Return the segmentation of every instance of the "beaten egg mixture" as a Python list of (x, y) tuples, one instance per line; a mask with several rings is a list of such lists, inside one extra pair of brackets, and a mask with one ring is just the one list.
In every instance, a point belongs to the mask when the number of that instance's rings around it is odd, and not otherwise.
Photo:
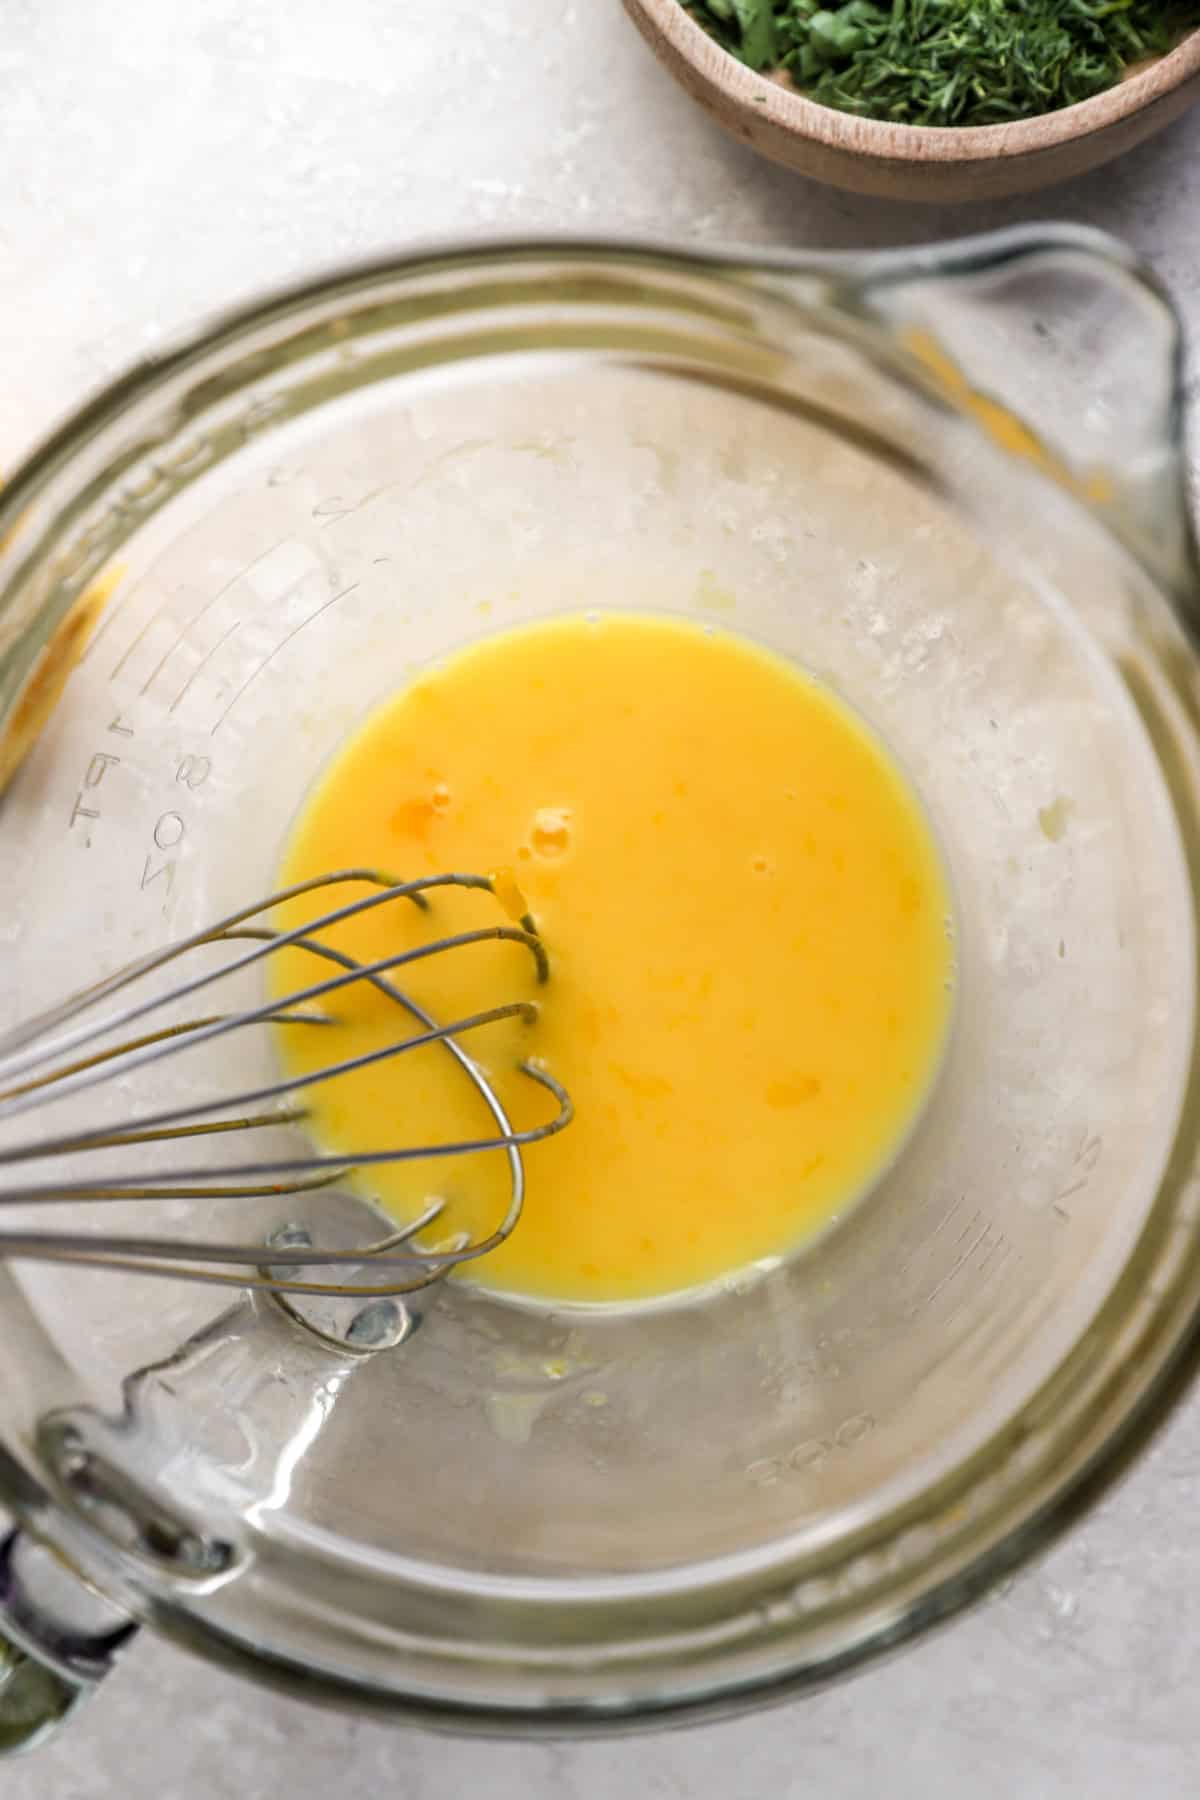
[[(528, 1150), (526, 1212), (508, 1243), (470, 1267), (469, 1279), (493, 1289), (559, 1301), (630, 1301), (688, 1289), (798, 1247), (862, 1195), (896, 1152), (932, 1086), (951, 1015), (950, 893), (938, 850), (918, 798), (884, 747), (853, 711), (794, 666), (739, 636), (667, 617), (611, 613), (557, 618), (482, 640), (428, 669), (380, 707), (337, 755), (293, 825), (280, 884), (344, 866), (376, 865), (402, 879), (445, 870), (500, 872), (502, 894), (519, 885), (551, 954), (551, 981), (540, 988), (529, 952), (509, 942), (470, 946), (405, 969), (396, 979), (443, 1023), (510, 999), (536, 999), (538, 1022), (491, 1025), (463, 1038), (522, 1126), (551, 1116), (551, 1098), (515, 1070), (521, 1057), (540, 1056), (573, 1096), (577, 1118), (564, 1133)], [(477, 1093), (441, 1047), (428, 1046), (310, 1090), (312, 1135), (334, 1153), (480, 1137), (495, 1129)], [(369, 1169), (356, 1179), (390, 1214), (407, 1221), (435, 1194), (448, 1202), (435, 1231), (485, 1234), (502, 1216), (509, 1196), (506, 1158), (495, 1152)], [(366, 962), (434, 936), (507, 920), (489, 894), (445, 891), (424, 918), (408, 901), (391, 902), (334, 929), (331, 940)], [(279, 1031), (285, 1066), (299, 1072), (394, 1041), (403, 1015), (363, 983), (333, 997), (334, 1027)], [(274, 958), (273, 993), (282, 994), (329, 971), (294, 949)], [(314, 912), (311, 899), (287, 913), (293, 925)]]

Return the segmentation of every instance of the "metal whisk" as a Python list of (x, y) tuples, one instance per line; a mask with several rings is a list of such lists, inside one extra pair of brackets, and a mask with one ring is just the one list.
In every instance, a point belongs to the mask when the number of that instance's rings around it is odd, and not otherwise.
[[(391, 979), (405, 966), (489, 940), (508, 940), (528, 949), (540, 984), (549, 978), (549, 959), (531, 917), (460, 932), (364, 964), (319, 938), (330, 926), (392, 903), (407, 903), (429, 913), (431, 892), (449, 887), (496, 892), (492, 877), (451, 872), (402, 882), (378, 870), (356, 867), (301, 882), (142, 959), (0, 1037), (0, 1206), (48, 1206), (66, 1202), (251, 1200), (331, 1188), (377, 1165), (490, 1151), (506, 1155), (512, 1185), (504, 1217), (486, 1237), (426, 1251), (418, 1243), (446, 1205), (437, 1198), (413, 1222), (364, 1244), (336, 1250), (313, 1243), (303, 1229), (286, 1224), (262, 1244), (24, 1230), (0, 1231), (0, 1256), (165, 1276), (300, 1296), (369, 1298), (410, 1294), (502, 1244), (519, 1220), (526, 1192), (522, 1148), (561, 1131), (573, 1117), (571, 1098), (536, 1060), (520, 1062), (521, 1073), (553, 1097), (558, 1110), (548, 1123), (517, 1131), (489, 1079), (460, 1044), (464, 1035), (502, 1018), (536, 1019), (537, 1006), (519, 999), (441, 1024)], [(8, 1121), (113, 1081), (134, 1079), (159, 1060), (251, 1028), (319, 1029), (336, 1021), (337, 995), (363, 981), (395, 1004), (395, 1039), (354, 1057), (270, 1081), (251, 1092), (194, 1100), (152, 1112), (126, 1128), (86, 1128), (8, 1139)], [(496, 1131), (469, 1142), (411, 1144), (336, 1156), (294, 1142), (272, 1143), (271, 1134), (305, 1122), (304, 1089), (427, 1045), (440, 1045), (486, 1104)], [(280, 999), (155, 1025), (151, 1018), (292, 946), (323, 963), (320, 978)], [(174, 1148), (179, 1165), (101, 1176), (72, 1174), (70, 1158), (160, 1143)], [(353, 884), (371, 890), (286, 930), (261, 922), (273, 909), (312, 893)], [(220, 1167), (198, 1166), (184, 1152), (201, 1140), (255, 1133), (252, 1156)], [(152, 978), (183, 958), (196, 963), (196, 972), (163, 989)], [(233, 949), (217, 966), (200, 966), (215, 946)]]

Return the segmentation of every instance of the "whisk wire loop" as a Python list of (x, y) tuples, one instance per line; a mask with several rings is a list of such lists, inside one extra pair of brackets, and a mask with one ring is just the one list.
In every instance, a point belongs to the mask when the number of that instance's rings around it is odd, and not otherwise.
[[(378, 1046), (234, 1095), (191, 1101), (150, 1112), (126, 1127), (102, 1126), (0, 1143), (0, 1206), (89, 1202), (259, 1199), (336, 1188), (374, 1167), (498, 1151), (509, 1161), (510, 1193), (503, 1219), (482, 1238), (424, 1249), (418, 1240), (443, 1212), (444, 1200), (434, 1200), (417, 1219), (363, 1244), (335, 1249), (309, 1242), (265, 1245), (57, 1231), (0, 1231), (0, 1258), (36, 1260), (300, 1294), (385, 1296), (409, 1293), (496, 1248), (514, 1230), (525, 1200), (524, 1148), (564, 1130), (574, 1112), (563, 1085), (533, 1058), (519, 1062), (519, 1071), (553, 1099), (557, 1110), (547, 1122), (517, 1130), (489, 1077), (458, 1041), (463, 1035), (508, 1018), (534, 1024), (539, 1008), (527, 999), (512, 1000), (442, 1023), (388, 977), (428, 958), (489, 942), (510, 942), (529, 951), (539, 986), (549, 980), (550, 961), (532, 918), (458, 932), (363, 963), (318, 934), (398, 900), (430, 913), (430, 894), (449, 886), (495, 893), (492, 877), (455, 872), (401, 881), (376, 869), (352, 868), (294, 884), (122, 969), (0, 1037), (0, 1123), (146, 1070), (160, 1061), (252, 1027), (320, 1029), (338, 1022), (325, 1003), (358, 983), (368, 983), (416, 1026)], [(431, 1045), (444, 1048), (484, 1102), (495, 1131), (450, 1143), (405, 1144), (329, 1155), (314, 1148), (281, 1148), (221, 1167), (189, 1161), (154, 1169), (83, 1177), (38, 1176), (36, 1165), (58, 1158), (147, 1145), (204, 1143), (302, 1125), (308, 1114), (295, 1097), (321, 1084)], [(288, 948), (334, 965), (336, 971), (271, 1001), (139, 1031), (115, 1044), (103, 1042)], [(220, 945), (250, 946), (224, 963), (79, 1024), (82, 1018), (186, 956)], [(305, 896), (344, 885), (365, 883), (373, 890), (284, 929), (253, 921)], [(33, 1179), (14, 1179), (10, 1171), (33, 1166)], [(303, 1270), (321, 1270), (321, 1279), (302, 1279)]]

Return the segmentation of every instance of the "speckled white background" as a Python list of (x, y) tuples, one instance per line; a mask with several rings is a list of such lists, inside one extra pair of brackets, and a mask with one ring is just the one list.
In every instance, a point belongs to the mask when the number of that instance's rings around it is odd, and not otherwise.
[[(5, 0), (0, 12), (0, 467), (85, 390), (204, 310), (320, 264), (420, 237), (528, 229), (621, 230), (814, 247), (895, 244), (1022, 219), (1061, 215), (1118, 229), (1154, 261), (1200, 332), (1200, 112), (1119, 166), (1037, 200), (932, 213), (834, 195), (763, 165), (719, 135), (667, 82), (609, 0), (206, 0)], [(1136, 1473), (1066, 1544), (963, 1622), (834, 1692), (741, 1722), (631, 1740), (548, 1747), (451, 1740), (312, 1710), (258, 1691), (144, 1638), (92, 1707), (54, 1746), (0, 1776), (3, 1800), (413, 1800), (595, 1800), (623, 1790), (648, 1800), (707, 1795), (726, 1800), (923, 1800), (933, 1790), (964, 1800), (1157, 1800), (1200, 1793), (1200, 1397), (1185, 1406)]]

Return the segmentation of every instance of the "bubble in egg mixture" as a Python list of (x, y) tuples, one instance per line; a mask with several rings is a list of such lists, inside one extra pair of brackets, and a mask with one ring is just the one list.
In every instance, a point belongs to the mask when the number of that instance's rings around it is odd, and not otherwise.
[(534, 816), (530, 834), (530, 846), (534, 855), (549, 860), (563, 856), (570, 849), (572, 810), (564, 807), (540, 807)]

